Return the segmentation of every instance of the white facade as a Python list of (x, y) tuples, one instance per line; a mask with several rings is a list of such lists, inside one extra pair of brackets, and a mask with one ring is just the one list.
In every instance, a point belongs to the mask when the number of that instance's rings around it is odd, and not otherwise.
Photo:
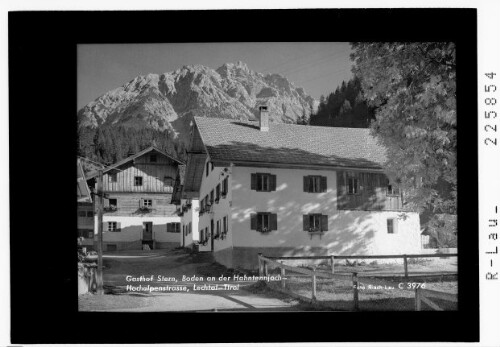
[[(154, 248), (173, 248), (179, 245), (179, 233), (173, 232), (167, 232), (167, 223), (181, 223), (181, 218), (177, 216), (163, 217), (165, 216), (123, 216), (103, 215), (103, 242), (106, 250), (107, 244), (116, 245), (117, 250), (130, 249), (138, 249), (142, 248), (142, 244), (144, 229), (144, 223), (151, 222), (153, 227), (152, 232), (152, 237), (154, 244)], [(119, 231), (107, 231), (108, 222), (117, 222), (119, 227)], [(97, 216), (95, 219), (95, 229), (97, 234)]]
[[(418, 253), (421, 248), (419, 217), (417, 213), (406, 213), (406, 220), (397, 218), (402, 212), (394, 211), (375, 211), (337, 210), (337, 191), (336, 172), (328, 170), (272, 169), (233, 167), (231, 190), (232, 201), (231, 214), (234, 247), (287, 247), (308, 249), (318, 247), (328, 249), (329, 254), (393, 254)], [(250, 229), (250, 214), (258, 211), (276, 213), (278, 220), (278, 230), (265, 234)], [(328, 215), (328, 230), (321, 235), (311, 235), (303, 229), (303, 216), (312, 213)], [(250, 189), (250, 175), (257, 172), (276, 175), (276, 192), (260, 192)], [(308, 193), (303, 191), (303, 176), (318, 175), (327, 176), (327, 191), (323, 193)], [(397, 219), (397, 232), (392, 234), (387, 233), (387, 218)]]
[[(225, 198), (221, 196), (218, 203), (214, 202), (211, 208), (211, 212), (206, 212), (199, 217), (198, 231), (208, 228), (208, 242), (204, 245), (200, 245), (199, 251), (212, 251), (216, 252), (224, 249), (231, 248), (233, 244), (232, 242), (231, 221), (230, 215), (231, 209), (230, 202), (232, 197), (231, 194), (231, 168), (213, 167), (209, 163), (208, 177), (207, 174), (207, 161), (204, 167), (203, 177), (200, 192), (200, 200), (204, 199), (208, 194), (209, 196), (213, 189), (215, 195), (217, 185), (220, 184), (222, 188), (224, 178), (229, 177), (228, 185), (229, 191)], [(212, 246), (212, 233), (216, 231), (218, 221), (221, 229), (224, 217), (227, 217), (228, 221), (228, 232), (226, 236), (213, 240), (213, 249)], [(213, 231), (212, 228), (212, 221), (213, 223)]]
[[(237, 166), (212, 168), (207, 177), (205, 165), (199, 197), (201, 201), (223, 181), (225, 177), (229, 177), (227, 197), (212, 205), (212, 213), (205, 213), (199, 217), (198, 231), (208, 228), (212, 233), (211, 224), (221, 220), (224, 216), (228, 216), (228, 235), (223, 239), (213, 240), (213, 249), (211, 237), (206, 244), (199, 247), (200, 251), (213, 251), (216, 260), (229, 267), (255, 267), (258, 253), (287, 256), (300, 255), (375, 255), (414, 254), (422, 252), (419, 217), (418, 213), (391, 211), (337, 210), (337, 173), (332, 170), (283, 169), (273, 168), (256, 168)], [(251, 215), (259, 212), (268, 212), (277, 214), (277, 230), (265, 233), (251, 229)], [(265, 173), (276, 175), (276, 191), (262, 192), (251, 189), (251, 177), (252, 173)], [(303, 215), (320, 214), (328, 216), (328, 230), (320, 233), (312, 233), (303, 230)], [(321, 193), (308, 193), (303, 191), (303, 176), (318, 175), (327, 177), (327, 190)], [(387, 219), (394, 219), (394, 233), (389, 233)]]
[(198, 222), (199, 220), (198, 216), (199, 206), (199, 200), (195, 199), (189, 200), (181, 199), (181, 207), (189, 203), (190, 205), (184, 213), (181, 219), (181, 232), (178, 241), (182, 247), (192, 247), (194, 242), (199, 240)]

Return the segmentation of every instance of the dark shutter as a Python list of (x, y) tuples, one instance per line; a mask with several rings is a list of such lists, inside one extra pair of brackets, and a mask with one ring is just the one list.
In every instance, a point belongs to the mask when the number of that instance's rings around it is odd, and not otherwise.
[(250, 215), (251, 221), (251, 230), (257, 230), (257, 214), (252, 214)]
[(276, 191), (276, 175), (270, 175), (270, 191)]
[(277, 214), (270, 214), (270, 230), (278, 230), (277, 225)]
[(303, 230), (305, 231), (309, 231), (309, 222), (310, 216), (308, 215), (303, 215)]
[(326, 192), (327, 188), (327, 177), (325, 176), (321, 176), (321, 183), (320, 181), (321, 192)]
[(303, 191), (305, 192), (309, 192), (309, 176), (304, 176), (303, 179)]
[(321, 231), (328, 231), (328, 215), (321, 215)]
[(257, 188), (257, 174), (253, 173), (252, 175), (251, 173), (251, 190), (256, 190)]

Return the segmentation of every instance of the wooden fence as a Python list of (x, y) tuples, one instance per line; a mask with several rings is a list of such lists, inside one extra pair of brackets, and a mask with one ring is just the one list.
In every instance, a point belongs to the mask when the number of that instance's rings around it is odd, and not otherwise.
[(331, 273), (334, 274), (335, 273), (334, 266), (335, 260), (363, 259), (403, 259), (404, 269), (404, 277), (409, 277), (408, 263), (408, 259), (423, 258), (433, 258), (438, 257), (442, 258), (449, 257), (455, 257), (459, 254), (454, 253), (452, 254), (420, 254), (386, 255), (370, 255), (348, 256), (335, 255), (321, 256), (300, 256), (296, 257), (294, 256), (272, 257), (266, 257), (267, 259), (278, 260), (329, 260), (331, 265)]
[[(280, 268), (280, 278), (281, 276), (280, 291), (307, 302), (317, 303), (317, 278), (326, 278), (334, 280), (343, 280), (352, 281), (353, 295), (353, 308), (355, 311), (359, 310), (359, 285), (360, 279), (357, 272), (353, 272), (350, 274), (342, 274), (334, 273), (334, 259), (356, 259), (393, 258), (416, 258), (422, 255), (403, 255), (391, 256), (387, 255), (379, 256), (327, 256), (289, 257), (268, 257), (258, 254), (259, 270), (259, 276), (269, 276), (268, 264)], [(433, 297), (454, 302), (458, 302), (456, 294), (451, 294), (430, 290), (420, 288), (414, 289), (403, 286), (402, 290), (415, 291), (415, 310), (420, 312), (422, 301), (434, 310), (442, 310), (439, 306), (430, 300), (429, 298)], [(311, 277), (311, 299), (294, 293), (286, 289), (286, 279), (287, 271), (298, 273)], [(316, 260), (321, 259), (331, 259), (331, 272), (317, 271), (315, 267), (308, 269), (283, 264), (283, 260), (300, 260), (302, 259)], [(364, 284), (379, 285), (391, 287), (394, 286), (394, 282), (378, 278), (362, 276), (362, 280)], [(456, 254), (435, 254), (433, 255), (423, 255), (422, 257), (456, 256)], [(408, 277), (407, 262), (405, 259), (405, 277)], [(277, 262), (278, 258), (281, 262)]]

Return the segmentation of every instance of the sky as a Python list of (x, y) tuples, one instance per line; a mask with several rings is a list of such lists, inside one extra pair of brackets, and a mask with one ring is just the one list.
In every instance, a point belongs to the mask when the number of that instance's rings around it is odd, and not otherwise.
[(108, 91), (122, 86), (137, 76), (151, 73), (160, 74), (178, 69), (185, 65), (199, 64), (215, 69), (226, 63), (235, 63), (239, 61), (246, 63), (251, 70), (262, 73), (279, 73), (299, 87), (303, 87), (308, 94), (317, 99), (322, 95), (328, 95), (344, 80), (348, 80), (352, 77), (350, 55), (351, 51), (348, 43), (341, 42), (267, 43), (189, 43), (145, 44), (78, 44), (77, 67), (77, 104), (78, 110)]

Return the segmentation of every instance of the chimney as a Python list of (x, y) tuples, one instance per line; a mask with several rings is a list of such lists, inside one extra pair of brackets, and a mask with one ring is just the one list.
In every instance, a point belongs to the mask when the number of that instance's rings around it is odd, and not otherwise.
[(266, 105), (263, 105), (259, 106), (259, 127), (260, 131), (262, 131), (267, 132), (269, 129), (269, 117), (268, 106)]

